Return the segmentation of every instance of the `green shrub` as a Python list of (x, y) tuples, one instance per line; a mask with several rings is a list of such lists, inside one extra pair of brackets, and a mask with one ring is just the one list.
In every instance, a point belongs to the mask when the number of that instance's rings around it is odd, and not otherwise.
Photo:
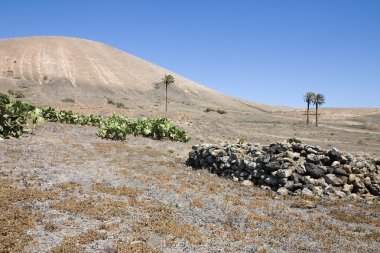
[(211, 108), (207, 108), (206, 107), (205, 112), (216, 112), (220, 114), (226, 114), (227, 112), (225, 110), (219, 109), (216, 110)]
[(115, 105), (115, 103), (112, 99), (108, 98), (107, 99), (107, 103), (110, 104)]
[(239, 138), (237, 141), (238, 145), (239, 143), (240, 145), (245, 143), (245, 140), (243, 138)]
[(138, 119), (136, 120), (117, 115), (106, 118), (94, 115), (85, 115), (77, 114), (71, 111), (60, 111), (50, 107), (36, 107), (21, 101), (12, 101), (7, 95), (0, 93), (0, 138), (20, 137), (23, 133), (28, 132), (36, 126), (46, 121), (70, 124), (91, 125), (100, 127), (100, 131), (96, 134), (102, 138), (117, 140), (125, 140), (128, 134), (141, 135), (146, 137), (150, 137), (154, 139), (161, 139), (166, 138), (175, 141), (187, 142), (190, 139), (184, 130), (173, 125), (167, 118), (147, 119)]
[(11, 89), (9, 89), (8, 92), (10, 95), (14, 95), (15, 93), (15, 91)]
[(66, 99), (62, 99), (61, 102), (70, 103), (75, 103), (75, 100), (71, 98), (64, 98)]
[(42, 111), (40, 108), (36, 107), (24, 102), (20, 101), (12, 101), (7, 95), (0, 93), (0, 138), (20, 137), (24, 133), (31, 131), (35, 126), (43, 123), (44, 119), (42, 115)]
[(124, 104), (119, 102), (115, 104), (117, 108), (126, 108)]
[(25, 96), (22, 91), (15, 91), (14, 94), (15, 97), (18, 98), (24, 98)]
[(125, 140), (128, 134), (141, 135), (147, 137), (151, 137), (154, 139), (160, 139), (167, 138), (171, 140), (176, 141), (186, 142), (190, 139), (187, 135), (185, 131), (173, 125), (167, 118), (147, 119), (141, 119), (135, 120), (118, 115), (113, 115), (105, 120), (101, 124), (101, 128), (97, 134), (102, 138), (117, 140)]
[(291, 138), (289, 138), (285, 141), (288, 143), (293, 144), (294, 143), (295, 144), (299, 143), (300, 145), (301, 142), (302, 141), (294, 137)]

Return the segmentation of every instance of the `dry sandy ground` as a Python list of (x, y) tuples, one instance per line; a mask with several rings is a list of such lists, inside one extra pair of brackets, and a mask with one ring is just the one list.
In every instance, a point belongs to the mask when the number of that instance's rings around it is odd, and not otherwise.
[(326, 148), (335, 146), (344, 151), (359, 153), (363, 151), (377, 157), (380, 153), (380, 131), (377, 127), (368, 128), (360, 127), (379, 119), (379, 109), (372, 109), (349, 112), (342, 110), (336, 112), (322, 111), (320, 127), (306, 126), (300, 111), (270, 112), (245, 107), (241, 110), (227, 110), (226, 114), (203, 112), (205, 108), (178, 104), (169, 104), (169, 113), (162, 112), (162, 105), (146, 108), (128, 103), (129, 109), (116, 109), (111, 104), (93, 108), (73, 106), (61, 106), (78, 112), (108, 114), (114, 111), (133, 117), (166, 115), (189, 132), (193, 139), (188, 143), (177, 143), (130, 136), (124, 143), (99, 139), (95, 134), (97, 129), (93, 127), (48, 123), (35, 130), (34, 134), (17, 139), (0, 141), (0, 252), (377, 252), (380, 247), (380, 205), (378, 200), (366, 201), (340, 200), (317, 200), (298, 197), (281, 197), (254, 187), (248, 187), (224, 178), (220, 178), (205, 171), (196, 171), (184, 165), (192, 145), (204, 142), (217, 143), (225, 141), (236, 141), (240, 136), (248, 141), (265, 143), (283, 140), (290, 137), (297, 137), (305, 143), (316, 144)]
[[(279, 197), (272, 193), (217, 177), (205, 171), (195, 171), (185, 165), (190, 146), (202, 143), (236, 142), (239, 137), (251, 142), (265, 144), (295, 137), (306, 143), (327, 148), (336, 147), (343, 151), (380, 157), (380, 109), (321, 109), (320, 127), (305, 124), (304, 110), (263, 105), (231, 98), (204, 87), (162, 68), (103, 44), (79, 39), (56, 37), (33, 37), (20, 39), (0, 40), (0, 91), (5, 93), (10, 89), (24, 92), (27, 100), (38, 105), (44, 104), (87, 114), (109, 115), (114, 112), (132, 117), (150, 117), (165, 116), (187, 130), (192, 137), (190, 143), (176, 143), (131, 136), (124, 142), (101, 140), (95, 135), (97, 128), (48, 123), (35, 130), (33, 134), (17, 139), (0, 141), (0, 252), (246, 252), (378, 252), (380, 247), (380, 206), (378, 200), (355, 201), (351, 200), (318, 200), (295, 197)], [(164, 74), (173, 74), (177, 82), (169, 90), (169, 112), (163, 112), (165, 89), (157, 84)], [(119, 109), (107, 103), (107, 99), (124, 104), (127, 109)], [(226, 110), (226, 114), (204, 111), (208, 108)], [(73, 99), (76, 103), (62, 103), (65, 98)]]

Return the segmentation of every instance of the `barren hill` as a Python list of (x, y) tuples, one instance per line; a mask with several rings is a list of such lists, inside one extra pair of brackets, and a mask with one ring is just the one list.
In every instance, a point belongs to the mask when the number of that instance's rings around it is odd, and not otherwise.
[(147, 105), (158, 104), (163, 97), (164, 89), (160, 88), (158, 83), (165, 74), (170, 74), (174, 76), (176, 81), (169, 93), (170, 99), (181, 103), (199, 103), (211, 105), (220, 105), (231, 108), (242, 106), (240, 102), (198, 84), (168, 70), (129, 54), (101, 43), (83, 39), (62, 37), (25, 37), (27, 38), (4, 39), (0, 40), (0, 88), (7, 89), (22, 87), (30, 94), (29, 98), (38, 97), (38, 102), (52, 103), (70, 97), (83, 104), (97, 104), (106, 103), (106, 97), (111, 97), (129, 102)]

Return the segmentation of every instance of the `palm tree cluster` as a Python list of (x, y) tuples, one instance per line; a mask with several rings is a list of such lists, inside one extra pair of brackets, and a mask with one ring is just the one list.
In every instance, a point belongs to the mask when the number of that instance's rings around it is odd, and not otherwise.
[(316, 94), (313, 92), (307, 92), (304, 96), (304, 101), (306, 102), (307, 106), (307, 124), (309, 124), (309, 115), (310, 105), (311, 103), (315, 105), (315, 114), (316, 118), (315, 125), (318, 126), (318, 108), (324, 104), (325, 102), (325, 97), (324, 95), (320, 93)]

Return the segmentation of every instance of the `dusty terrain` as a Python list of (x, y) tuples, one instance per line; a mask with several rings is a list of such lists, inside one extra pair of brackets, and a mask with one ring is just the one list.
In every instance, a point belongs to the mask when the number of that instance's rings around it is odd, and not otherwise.
[[(80, 80), (80, 71), (90, 74), (91, 68), (75, 72), (76, 87), (60, 91), (50, 87), (42, 80), (38, 81), (34, 72), (23, 72), (24, 77), (4, 76), (0, 80), (0, 91), (5, 93), (9, 89), (21, 90), (26, 95), (23, 99), (36, 104), (46, 104), (87, 114), (92, 113), (106, 115), (116, 112), (131, 117), (149, 117), (166, 116), (189, 132), (192, 138), (189, 143), (178, 143), (131, 136), (124, 142), (102, 140), (95, 135), (97, 128), (48, 123), (21, 138), (0, 141), (0, 252), (377, 252), (380, 247), (380, 205), (378, 200), (319, 200), (302, 197), (281, 197), (253, 186), (249, 187), (202, 171), (194, 170), (184, 165), (192, 146), (201, 143), (237, 142), (238, 137), (250, 142), (266, 144), (295, 136), (303, 142), (327, 148), (336, 147), (341, 150), (361, 155), (365, 153), (378, 158), (380, 154), (380, 109), (321, 109), (320, 127), (305, 124), (304, 110), (260, 105), (223, 96), (200, 86), (194, 87), (184, 79), (169, 90), (169, 112), (164, 112), (164, 92), (153, 84), (166, 70), (149, 76), (151, 88), (138, 89), (147, 81), (143, 80), (136, 87), (125, 84), (133, 93), (122, 87), (123, 93), (119, 93), (117, 87), (107, 83), (91, 88)], [(16, 57), (18, 50), (13, 53), (0, 43), (0, 59)], [(51, 84), (59, 87), (57, 69), (47, 70), (41, 67), (50, 76)], [(107, 98), (123, 103), (126, 108), (119, 108), (107, 103)], [(225, 110), (225, 114), (204, 111), (207, 107)], [(185, 92), (185, 85), (194, 90), (200, 89), (199, 95)], [(62, 103), (63, 98), (74, 98), (74, 103)], [(102, 87), (110, 87), (111, 92), (102, 93)], [(52, 57), (51, 62), (64, 66)], [(133, 76), (133, 71), (122, 74)], [(146, 68), (147, 73), (157, 71)], [(115, 76), (120, 72), (111, 69)], [(25, 51), (25, 63), (29, 53)], [(7, 47), (15, 47), (11, 42)], [(86, 64), (78, 64), (77, 69)]]

